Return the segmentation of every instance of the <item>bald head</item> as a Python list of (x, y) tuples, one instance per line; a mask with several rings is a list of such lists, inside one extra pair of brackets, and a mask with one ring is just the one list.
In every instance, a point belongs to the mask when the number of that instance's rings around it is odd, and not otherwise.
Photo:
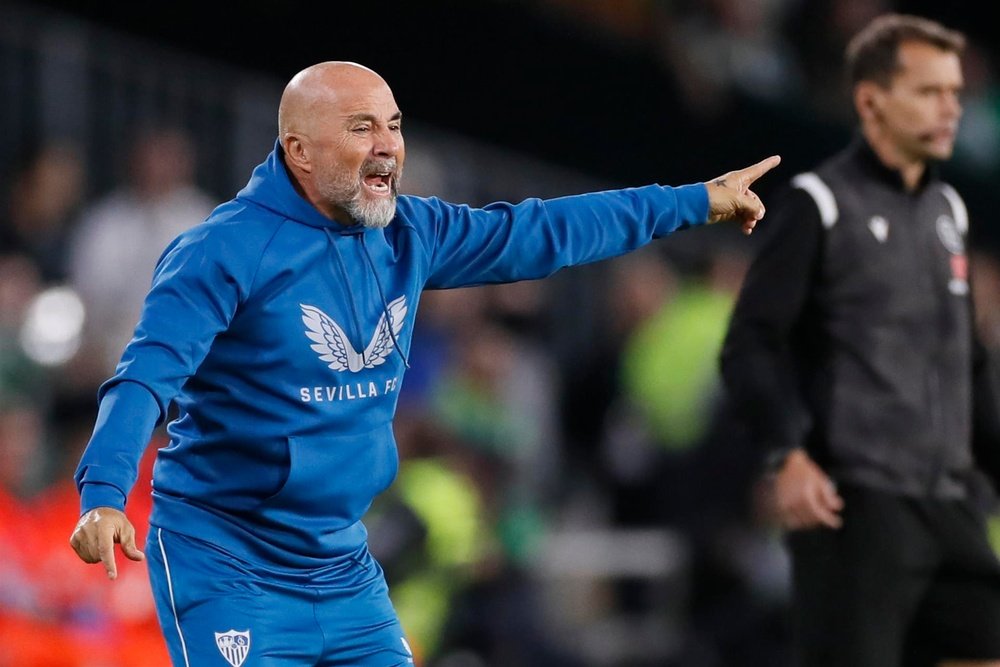
[(342, 61), (327, 61), (310, 66), (300, 71), (286, 85), (279, 104), (278, 119), (279, 136), (284, 137), (290, 133), (315, 134), (315, 123), (335, 104), (346, 101), (351, 97), (372, 89), (388, 89), (388, 84), (374, 71), (357, 63)]
[(331, 61), (313, 65), (299, 72), (287, 84), (279, 105), (279, 138), (287, 171), (296, 190), (327, 217), (348, 224), (358, 223), (373, 227), (385, 227), (392, 219), (405, 156), (401, 125), (402, 115), (385, 80), (369, 68), (350, 62)]

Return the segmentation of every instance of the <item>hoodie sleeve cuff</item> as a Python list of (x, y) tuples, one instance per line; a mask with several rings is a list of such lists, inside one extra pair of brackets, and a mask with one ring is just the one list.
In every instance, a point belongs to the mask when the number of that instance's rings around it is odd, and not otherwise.
[(160, 413), (154, 397), (143, 386), (132, 382), (123, 382), (111, 388), (101, 401), (93, 435), (82, 457), (74, 478), (81, 495), (81, 508), (84, 512), (100, 505), (123, 509), (129, 491), (135, 483), (138, 472), (138, 465)]
[(676, 197), (678, 220), (682, 225), (701, 225), (708, 222), (709, 208), (708, 190), (705, 182), (674, 187)]
[(112, 485), (100, 483), (86, 483), (82, 485), (81, 494), (81, 515), (93, 509), (100, 507), (108, 507), (124, 511), (126, 498), (125, 494), (119, 489)]

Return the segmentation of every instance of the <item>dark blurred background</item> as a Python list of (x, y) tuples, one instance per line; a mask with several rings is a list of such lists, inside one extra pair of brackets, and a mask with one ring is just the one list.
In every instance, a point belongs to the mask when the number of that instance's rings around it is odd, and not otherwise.
[[(93, 426), (97, 387), (112, 371), (133, 326), (156, 259), (167, 242), (241, 187), (275, 142), (277, 100), (286, 81), (301, 68), (322, 60), (355, 60), (385, 76), (406, 116), (406, 191), (476, 204), (656, 182), (674, 185), (704, 180), (778, 152), (785, 161), (756, 188), (763, 196), (846, 142), (854, 123), (840, 68), (845, 41), (873, 16), (889, 9), (924, 14), (967, 32), (965, 115), (954, 159), (942, 167), (971, 209), (973, 281), (980, 333), (989, 347), (1000, 350), (1000, 138), (999, 37), (988, 3), (869, 0), (494, 0), (459, 2), (312, 3), (288, 1), (233, 3), (4, 2), (0, 8), (0, 518), (0, 667), (156, 667), (167, 664), (142, 567), (124, 562), (121, 579), (109, 585), (98, 568), (82, 566), (65, 544), (78, 514), (71, 474)], [(422, 301), (396, 429), (402, 461), (399, 478), (365, 518), (403, 623), (423, 667), (552, 666), (780, 667), (788, 663), (787, 563), (780, 535), (761, 510), (757, 454), (735, 421), (717, 379), (716, 358), (732, 304), (755, 245), (730, 227), (718, 226), (677, 234), (627, 258), (566, 270), (544, 281), (428, 294)], [(151, 460), (165, 435), (157, 431), (127, 509), (144, 537)]]
[[(778, 151), (787, 159), (785, 170), (801, 167), (841, 143), (849, 113), (840, 78), (841, 49), (847, 36), (866, 19), (884, 9), (921, 13), (967, 31), (975, 42), (971, 92), (994, 93), (998, 41), (987, 3), (871, 0), (752, 0), (740, 3), (723, 0), (504, 0), (411, 2), (388, 1), (373, 8), (356, 3), (248, 2), (236, 7), (190, 2), (154, 4), (50, 0), (29, 6), (59, 13), (67, 22), (86, 21), (91, 30), (74, 44), (88, 53), (65, 52), (64, 58), (117, 60), (118, 40), (140, 39), (148, 45), (282, 83), (302, 67), (323, 59), (347, 59), (367, 64), (387, 78), (408, 120), (419, 121), (615, 183), (688, 182)], [(173, 86), (187, 89), (188, 105), (207, 107), (242, 82), (201, 80), (196, 70)], [(125, 69), (156, 66), (153, 52), (126, 62), (107, 63)], [(968, 178), (984, 185), (996, 175), (994, 158), (990, 175), (973, 166)], [(32, 28), (30, 16), (6, 26), (26, 39)], [(28, 126), (6, 141), (18, 141), (42, 128)], [(75, 86), (101, 85), (96, 71)], [(226, 133), (217, 125), (213, 144), (226, 142)], [(170, 60), (163, 53), (160, 73), (166, 76)], [(89, 113), (107, 113), (92, 102)]]

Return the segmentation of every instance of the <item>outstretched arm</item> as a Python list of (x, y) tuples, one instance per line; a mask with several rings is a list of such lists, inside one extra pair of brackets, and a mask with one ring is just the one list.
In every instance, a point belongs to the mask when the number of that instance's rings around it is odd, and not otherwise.
[(651, 241), (689, 227), (736, 218), (749, 231), (764, 214), (764, 207), (750, 185), (780, 162), (780, 157), (774, 156), (749, 167), (733, 171), (711, 181), (673, 187), (656, 185), (582, 194), (544, 200), (531, 198), (516, 204), (497, 202), (478, 209), (451, 204), (435, 198), (399, 197), (400, 216), (422, 237), (428, 260), (426, 287), (436, 289), (542, 278), (562, 268), (610, 258), (638, 249)]

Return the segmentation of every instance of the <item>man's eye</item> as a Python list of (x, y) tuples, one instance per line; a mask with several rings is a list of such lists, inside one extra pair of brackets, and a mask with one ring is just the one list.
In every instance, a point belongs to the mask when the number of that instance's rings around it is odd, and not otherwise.
[(401, 131), (401, 126), (397, 124), (398, 125), (391, 125), (390, 124), (389, 129), (394, 132), (398, 132)]
[(356, 127), (351, 131), (358, 133), (364, 133), (369, 132), (370, 128), (366, 126), (359, 126), (361, 127)]

